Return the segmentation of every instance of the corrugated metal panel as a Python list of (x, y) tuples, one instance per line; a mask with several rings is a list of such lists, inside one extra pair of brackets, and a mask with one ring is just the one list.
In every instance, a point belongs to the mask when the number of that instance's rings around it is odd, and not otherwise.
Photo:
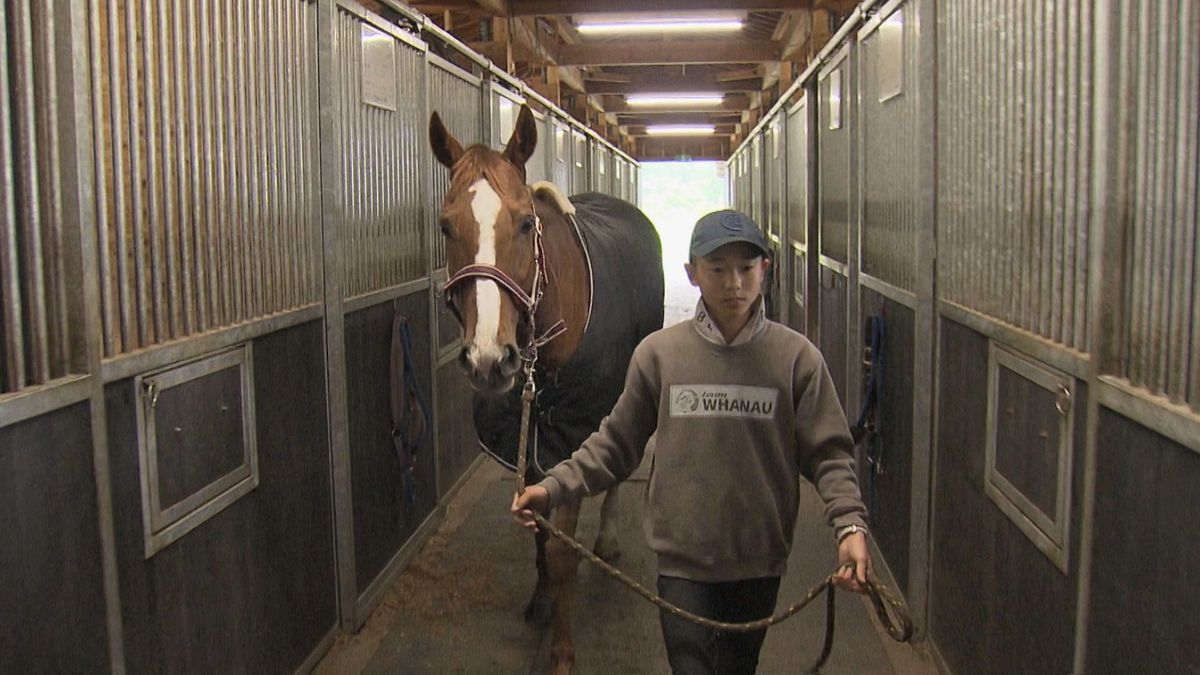
[(612, 194), (610, 169), (611, 153), (606, 146), (596, 139), (589, 139), (592, 160), (591, 169), (591, 190), (601, 193)]
[(156, 3), (92, 3), (93, 106), (96, 137), (97, 220), (106, 357), (320, 301), (318, 225), (313, 209), (319, 192), (316, 152), (316, 3), (278, 0), (258, 4)]
[(730, 199), (732, 207), (736, 210), (744, 212), (742, 201), (744, 192), (742, 173), (742, 161), (743, 153), (739, 152), (731, 156), (730, 164), (731, 168), (730, 185)]
[(588, 173), (591, 151), (587, 136), (581, 132), (571, 129), (572, 158), (573, 162), (571, 189), (575, 194), (591, 190)]
[(752, 198), (752, 183), (751, 150), (749, 145), (745, 145), (739, 158), (740, 170), (740, 176), (738, 198), (739, 205), (738, 210), (745, 214), (750, 215), (753, 209)]
[(55, 18), (52, 4), (25, 0), (8, 3), (0, 27), (0, 230), (0, 299), (4, 308), (0, 332), (4, 343), (4, 357), (0, 362), (0, 394), (39, 384), (72, 373), (68, 299), (78, 291), (71, 286), (65, 267), (65, 240), (59, 155), (60, 147), (55, 65)]
[(808, 221), (807, 216), (808, 146), (807, 103), (803, 103), (789, 113), (787, 119), (787, 152), (788, 178), (785, 195), (788, 212), (789, 238), (793, 241), (802, 244), (806, 243)]
[[(364, 24), (357, 16), (340, 10), (338, 22), (339, 37), (334, 54), (340, 71), (341, 146), (345, 154), (343, 165), (344, 296), (351, 297), (397, 285), (424, 276), (426, 267), (423, 245), (423, 207), (419, 172), (399, 170), (404, 166), (416, 167), (432, 160), (421, 133), (425, 124), (420, 97), (403, 93), (421, 90), (425, 55), (402, 42), (392, 39), (395, 89), (394, 110), (364, 102), (369, 92), (364, 80), (363, 40), (381, 38), (364, 34)], [(373, 77), (387, 80), (379, 71), (386, 63), (370, 63)]]
[(850, 178), (850, 149), (851, 127), (855, 116), (852, 109), (853, 91), (850, 75), (849, 58), (847, 58), (820, 79), (817, 139), (819, 146), (819, 200), (820, 254), (841, 262), (848, 262)]
[[(867, 274), (909, 291), (914, 291), (919, 188), (917, 167), (920, 151), (917, 104), (920, 97), (917, 87), (919, 79), (917, 16), (920, 2), (912, 0), (890, 15), (861, 43), (861, 101), (864, 144), (863, 153), (863, 198), (862, 271)], [(896, 60), (901, 64), (898, 83), (892, 75)], [(899, 85), (901, 91), (896, 95), (894, 85)]]
[(781, 113), (766, 129), (764, 139), (764, 195), (765, 199), (763, 228), (770, 235), (778, 239), (782, 237), (783, 221), (783, 193), (784, 163), (786, 159), (786, 149), (784, 145), (783, 117)]
[[(431, 66), (428, 70), (429, 84), (429, 111), (438, 113), (446, 127), (465, 148), (482, 140), (482, 128), (480, 80), (443, 61), (438, 57), (430, 56)], [(433, 161), (428, 206), (429, 219), (435, 218), (442, 208), (442, 202), (449, 187), (449, 171), (431, 159), (431, 155), (427, 153), (422, 159), (422, 164)], [(432, 243), (435, 270), (445, 266), (445, 244), (442, 236), (434, 236)], [(425, 129), (427, 122), (422, 120), (418, 128)]]
[(762, 133), (761, 131), (753, 137), (750, 146), (750, 152), (748, 172), (749, 174), (747, 184), (749, 209), (748, 214), (761, 228), (764, 221), (763, 190), (763, 164)]
[(542, 117), (537, 123), (537, 131), (538, 135), (537, 144), (533, 155), (529, 159), (526, 165), (527, 183), (531, 184), (536, 181), (548, 179), (547, 164), (549, 153), (546, 146), (553, 143), (550, 118)]
[(1116, 338), (1120, 374), (1136, 385), (1200, 410), (1200, 237), (1196, 234), (1200, 215), (1197, 204), (1200, 129), (1200, 9), (1191, 1), (1148, 3), (1125, 0), (1119, 4), (1118, 34), (1119, 64), (1117, 100), (1131, 103), (1113, 105), (1121, 135), (1106, 163), (1119, 162), (1117, 193), (1120, 221), (1113, 224), (1124, 232), (1126, 265), (1120, 331)]
[(1015, 0), (999, 7), (992, 0), (964, 0), (938, 4), (939, 41), (938, 152), (939, 286), (947, 299), (1077, 350), (1088, 351), (1086, 300), (1090, 166), (1091, 26), (1092, 3), (1082, 0), (1048, 3), (1037, 0)]

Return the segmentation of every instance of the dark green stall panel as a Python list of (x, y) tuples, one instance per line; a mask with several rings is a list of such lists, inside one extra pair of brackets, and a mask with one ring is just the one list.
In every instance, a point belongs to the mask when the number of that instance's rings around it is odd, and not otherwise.
[(334, 563), (322, 322), (314, 321), (258, 338), (253, 342), (256, 433), (260, 483), (254, 490), (147, 560), (144, 553), (133, 380), (125, 380), (107, 385), (106, 395), (126, 660), (129, 672), (233, 672), (282, 673), (294, 671), (336, 624)]
[(84, 402), (0, 429), (0, 580), (0, 673), (81, 673), (107, 670), (108, 655), (101, 561), (88, 403)]
[(901, 591), (907, 593), (911, 511), (914, 347), (913, 339), (914, 321), (913, 311), (909, 307), (891, 300), (868, 288), (863, 288), (863, 316), (882, 315), (885, 327), (882, 382), (878, 392), (876, 455), (881, 471), (875, 470), (865, 462), (860, 467), (862, 489), (869, 509), (873, 535)]
[[(933, 540), (929, 634), (953, 674), (963, 675), (1064, 674), (1072, 671), (1078, 568), (1078, 530), (1086, 415), (1075, 415), (1073, 488), (1070, 509), (1071, 528), (1068, 573), (1061, 572), (991, 500), (984, 492), (988, 394), (988, 338), (950, 320), (942, 320), (937, 449), (934, 490)], [(1076, 382), (1075, 410), (1086, 411), (1087, 391), (1083, 383)]]
[[(417, 452), (415, 468), (415, 501), (411, 507), (405, 502), (400, 461), (392, 442), (389, 368), (392, 333), (393, 301), (388, 301), (348, 314), (345, 319), (348, 426), (351, 466), (357, 585), (361, 595), (432, 511), (437, 501), (431, 435)], [(401, 298), (401, 310), (409, 319), (413, 342), (412, 359), (417, 372), (421, 396), (427, 407), (431, 405), (429, 308), (427, 291), (423, 290)]]
[(438, 433), (440, 474), (439, 479), (441, 483), (439, 493), (444, 495), (463, 475), (480, 453), (480, 448), (473, 424), (473, 391), (466, 376), (454, 360), (438, 369)]
[(820, 277), (819, 298), (819, 309), (818, 346), (824, 357), (843, 408), (847, 405), (847, 367), (847, 278), (826, 266), (821, 266), (819, 272)]
[(1200, 584), (1194, 580), (1200, 549), (1200, 455), (1102, 406), (1098, 426), (1094, 537), (1086, 673), (1200, 673), (1197, 609), (1200, 605)]

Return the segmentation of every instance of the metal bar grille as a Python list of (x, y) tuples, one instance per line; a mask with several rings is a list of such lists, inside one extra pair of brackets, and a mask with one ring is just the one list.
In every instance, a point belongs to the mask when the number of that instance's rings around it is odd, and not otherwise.
[[(987, 0), (938, 4), (939, 72), (939, 285), (950, 300), (1078, 351), (1088, 351), (1086, 303), (1091, 131), (1086, 108), (1092, 88), (1088, 32), (1092, 4), (1081, 0), (1053, 3), (1013, 0), (1001, 6)], [(1014, 30), (996, 31), (998, 25), (1013, 26)]]
[(765, 204), (763, 230), (777, 239), (782, 237), (783, 211), (783, 188), (784, 164), (787, 154), (782, 146), (784, 133), (782, 127), (783, 115), (779, 115), (766, 129), (764, 136), (764, 182)]
[(306, 104), (315, 74), (311, 44), (315, 5), (307, 1), (153, 3), (148, 0), (92, 3), (93, 116), (96, 138), (97, 220), (103, 305), (104, 357), (111, 357), (319, 301), (319, 282), (313, 237), (320, 235), (312, 204), (316, 177), (295, 147), (312, 133), (316, 108)]
[[(914, 291), (916, 276), (916, 245), (919, 199), (918, 173), (913, 170), (921, 151), (917, 116), (920, 93), (917, 89), (919, 74), (916, 18), (919, 2), (911, 1), (884, 20), (862, 43), (861, 105), (864, 140), (863, 157), (862, 270), (866, 274), (908, 291)], [(899, 94), (889, 87), (898, 83), (882, 81), (889, 60), (901, 59)]]
[(554, 118), (551, 125), (553, 136), (547, 139), (547, 142), (553, 143), (552, 168), (552, 181), (567, 195), (572, 194), (571, 177), (572, 169), (571, 142), (570, 129), (565, 125)]
[[(850, 178), (850, 136), (853, 117), (850, 92), (849, 61), (847, 57), (820, 82), (817, 138), (819, 145), (819, 197), (820, 253), (843, 263), (848, 261)], [(831, 105), (839, 108), (840, 125), (831, 129)]]
[(53, 4), (27, 0), (7, 3), (0, 10), (0, 301), (3, 307), (0, 331), (5, 351), (0, 362), (0, 394), (44, 383), (72, 373), (69, 300), (79, 289), (69, 288), (64, 262), (65, 240), (60, 162), (59, 118), (55, 54), (55, 18)]
[(349, 150), (343, 194), (346, 258), (344, 291), (347, 298), (387, 288), (424, 276), (426, 267), (422, 233), (423, 205), (418, 183), (419, 173), (403, 167), (418, 167), (431, 160), (428, 152), (419, 152), (418, 134), (424, 127), (421, 97), (402, 95), (422, 82), (425, 55), (397, 39), (392, 42), (396, 99), (394, 110), (365, 102), (363, 50), (363, 22), (356, 16), (342, 10), (339, 14), (339, 38), (335, 55), (343, 70), (340, 108), (344, 117), (342, 145)]
[[(435, 62), (429, 70), (430, 111), (438, 113), (446, 127), (465, 148), (482, 140), (480, 105), (481, 94), (479, 81), (475, 79), (464, 79), (450, 69)], [(431, 218), (436, 218), (442, 207), (442, 203), (449, 186), (449, 171), (436, 162), (433, 167), (430, 194), (428, 205)], [(434, 257), (434, 266), (439, 269), (445, 266), (445, 244), (440, 234), (433, 239)], [(429, 152), (421, 144), (421, 162), (431, 162)], [(424, 129), (426, 122), (422, 120), (419, 128)]]
[(1138, 104), (1118, 107), (1122, 135), (1112, 153), (1130, 158), (1117, 189), (1119, 221), (1115, 224), (1125, 235), (1121, 325), (1116, 339), (1116, 374), (1151, 392), (1200, 410), (1200, 289), (1197, 191), (1200, 104), (1200, 11), (1190, 2), (1140, 3), (1125, 1), (1120, 4), (1120, 25), (1128, 27), (1119, 34), (1118, 97)]
[[(785, 188), (788, 216), (788, 226), (789, 236), (792, 241), (803, 244), (807, 242), (808, 219), (807, 215), (808, 155), (808, 137), (807, 114), (805, 106), (798, 106), (787, 115), (787, 148), (788, 184)], [(798, 269), (793, 273), (803, 277), (803, 269)]]

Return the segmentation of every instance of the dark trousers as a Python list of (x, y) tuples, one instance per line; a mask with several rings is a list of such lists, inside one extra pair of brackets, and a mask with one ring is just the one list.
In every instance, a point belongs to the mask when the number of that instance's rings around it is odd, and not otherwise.
[[(669, 660), (674, 675), (752, 675), (757, 668), (759, 652), (766, 634), (766, 629), (750, 633), (719, 631), (700, 626), (660, 610), (660, 619)], [(716, 583), (706, 583), (660, 575), (657, 586), (659, 595), (668, 601), (697, 615), (725, 622), (745, 622), (769, 617), (774, 610), (781, 579), (775, 577)]]

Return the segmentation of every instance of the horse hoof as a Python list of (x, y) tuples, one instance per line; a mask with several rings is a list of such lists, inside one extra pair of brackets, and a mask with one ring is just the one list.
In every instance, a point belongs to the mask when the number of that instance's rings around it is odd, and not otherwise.
[(530, 601), (524, 612), (524, 620), (528, 623), (539, 625), (547, 625), (553, 616), (553, 603), (550, 598), (543, 596), (534, 596)]

